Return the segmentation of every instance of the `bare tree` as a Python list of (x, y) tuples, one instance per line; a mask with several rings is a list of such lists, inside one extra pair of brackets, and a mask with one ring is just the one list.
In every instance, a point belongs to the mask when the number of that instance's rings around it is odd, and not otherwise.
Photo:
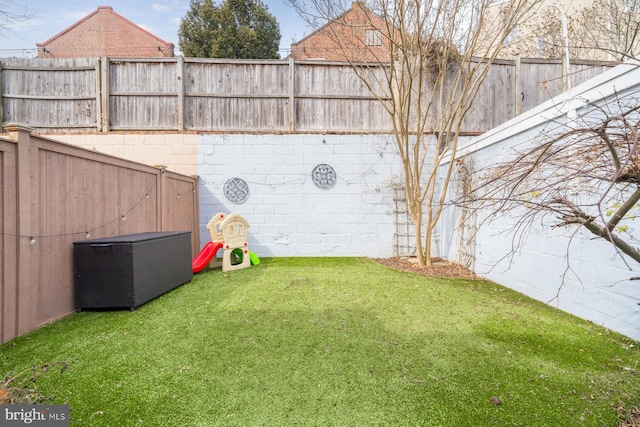
[(519, 208), (518, 230), (523, 234), (536, 220), (551, 218), (553, 227), (585, 228), (597, 238), (610, 242), (619, 254), (623, 253), (640, 264), (640, 251), (632, 222), (640, 212), (638, 205), (640, 198), (640, 150), (638, 128), (640, 124), (640, 93), (636, 92), (596, 105), (592, 104), (575, 119), (562, 124), (552, 123), (547, 131), (543, 132), (533, 141), (528, 141), (515, 148), (511, 156), (493, 167), (485, 170), (472, 189), (458, 203), (488, 212), (493, 216)]
[[(517, 54), (525, 57), (557, 58), (564, 55), (565, 43), (568, 42), (568, 48), (571, 58), (578, 59), (621, 61), (637, 56), (640, 52), (640, 0), (595, 0), (591, 2), (582, 2), (566, 3), (566, 9), (558, 9), (550, 7), (537, 8), (522, 19), (517, 32), (503, 48), (502, 57), (511, 57)], [(563, 37), (562, 20), (563, 13), (566, 19), (568, 35), (568, 41)]]
[[(372, 0), (367, 3), (367, 23), (349, 21), (348, 5), (338, 0), (288, 0), (311, 25), (323, 24), (318, 31), (332, 41), (332, 47), (353, 69), (375, 97), (381, 102), (391, 119), (392, 131), (403, 166), (405, 190), (410, 217), (415, 227), (417, 257), (420, 265), (430, 265), (434, 229), (441, 216), (452, 168), (447, 171), (444, 183), (438, 181), (435, 166), (446, 156), (455, 156), (464, 118), (502, 45), (518, 21), (537, 1), (517, 0), (505, 2), (499, 19), (486, 13), (491, 0)], [(372, 30), (379, 30), (373, 35), (380, 38), (380, 43), (371, 43)], [(363, 51), (367, 53), (363, 62)]]
[(593, 48), (606, 53), (608, 59), (622, 61), (635, 57), (640, 53), (640, 0), (595, 0), (592, 5), (583, 9), (577, 16), (575, 22), (575, 27), (572, 32), (576, 42), (576, 48), (583, 50)]

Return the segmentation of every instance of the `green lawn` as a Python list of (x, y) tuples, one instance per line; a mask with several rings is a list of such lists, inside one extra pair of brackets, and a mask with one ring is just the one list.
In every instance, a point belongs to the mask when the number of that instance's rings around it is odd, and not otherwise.
[(0, 375), (14, 375), (33, 366), (63, 362), (69, 367), (62, 373), (56, 368), (39, 374), (35, 383), (28, 384), (46, 396), (55, 395), (54, 403), (70, 404), (72, 426), (576, 426), (619, 426), (619, 412), (640, 405), (640, 353), (636, 342), (486, 281), (437, 279), (395, 271), (364, 258), (280, 258), (264, 260), (258, 267), (226, 273), (214, 270), (196, 275), (193, 281), (133, 311), (78, 313), (0, 346)]

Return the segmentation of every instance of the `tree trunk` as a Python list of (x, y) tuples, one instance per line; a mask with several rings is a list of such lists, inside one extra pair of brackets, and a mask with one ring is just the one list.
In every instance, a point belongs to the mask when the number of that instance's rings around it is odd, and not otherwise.
[(425, 247), (424, 258), (425, 266), (430, 266), (432, 265), (431, 254), (431, 249), (432, 245), (431, 238), (432, 233), (430, 227), (427, 227), (425, 241)]
[(424, 254), (422, 246), (421, 235), (421, 229), (422, 227), (421, 220), (419, 220), (414, 222), (416, 235), (416, 249), (418, 265), (422, 267), (426, 266)]
[(431, 266), (432, 264), (431, 254), (432, 248), (432, 241), (433, 229), (432, 218), (433, 212), (431, 207), (427, 207), (427, 227), (425, 235), (425, 250), (424, 254), (425, 262), (425, 266)]
[(407, 190), (406, 194), (407, 198), (407, 206), (409, 211), (409, 215), (413, 223), (415, 228), (416, 237), (415, 241), (416, 243), (416, 252), (418, 264), (421, 268), (425, 266), (425, 261), (421, 238), (422, 232), (422, 220), (423, 214), (422, 207), (422, 203), (416, 201), (412, 194), (411, 195)]

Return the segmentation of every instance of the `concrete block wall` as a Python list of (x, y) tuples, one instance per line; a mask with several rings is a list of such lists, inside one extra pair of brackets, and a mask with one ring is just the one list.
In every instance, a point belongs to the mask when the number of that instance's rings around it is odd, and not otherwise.
[(476, 236), (475, 259), (474, 271), (479, 275), (497, 282), (538, 300), (636, 339), (640, 339), (640, 287), (629, 278), (639, 275), (628, 267), (637, 264), (626, 257), (622, 258), (609, 243), (601, 239), (595, 241), (593, 235), (584, 228), (553, 228), (551, 220), (535, 223), (527, 233), (524, 240), (520, 241), (520, 235), (514, 232), (519, 212), (513, 211), (508, 215), (498, 217), (493, 222), (481, 224)]
[(197, 175), (197, 136), (195, 132), (171, 133), (124, 133), (112, 132), (110, 133), (72, 134), (51, 134), (47, 136), (53, 139), (103, 153), (152, 166), (159, 165), (165, 165), (171, 171), (187, 175)]
[[(475, 218), (478, 228), (474, 243), (474, 260), (473, 271), (479, 275), (558, 308), (640, 341), (640, 286), (629, 278), (639, 276), (637, 263), (626, 256), (618, 254), (612, 245), (602, 239), (597, 239), (583, 227), (553, 228), (554, 217), (534, 222), (524, 235), (515, 232), (523, 213), (519, 208), (490, 216), (491, 212), (479, 210)], [(588, 104), (603, 102), (611, 97), (626, 102), (625, 97), (631, 102), (637, 94), (640, 69), (636, 64), (616, 68), (536, 108), (473, 140), (458, 152), (472, 163), (478, 179), (484, 169), (513, 156), (513, 147), (519, 144), (519, 150), (523, 150), (525, 146), (536, 142), (536, 137), (551, 123), (558, 133), (567, 128), (558, 125), (567, 121), (567, 115), (576, 110), (580, 120), (591, 120), (586, 111), (593, 111)], [(450, 259), (455, 259), (459, 243), (455, 237), (459, 216), (452, 206), (440, 224), (443, 236), (447, 234), (455, 238), (443, 239), (441, 251)], [(630, 231), (638, 235), (637, 224), (631, 222)]]
[[(198, 161), (201, 243), (211, 240), (205, 225), (216, 212), (239, 213), (250, 222), (249, 239), (250, 249), (260, 256), (355, 256), (388, 257), (393, 255), (395, 225), (392, 183), (402, 181), (402, 169), (394, 141), (390, 135), (325, 135), (307, 134), (285, 135), (198, 135)], [(319, 164), (331, 165), (337, 177), (334, 187), (324, 190), (313, 184), (312, 171)], [(248, 186), (248, 197), (244, 203), (236, 204), (225, 196), (225, 183), (232, 178), (241, 178)]]

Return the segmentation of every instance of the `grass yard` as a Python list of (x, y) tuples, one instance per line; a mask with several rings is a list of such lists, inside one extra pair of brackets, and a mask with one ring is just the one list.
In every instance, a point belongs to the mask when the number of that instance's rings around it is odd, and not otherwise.
[[(80, 312), (0, 346), (0, 374), (14, 376), (27, 370), (13, 382), (55, 398), (52, 402), (70, 404), (72, 426), (537, 426), (619, 426), (622, 414), (640, 405), (640, 352), (636, 342), (486, 281), (431, 278), (394, 270), (367, 259), (305, 258), (263, 260), (260, 266), (224, 274), (217, 269), (196, 275), (193, 281), (131, 312)], [(46, 365), (51, 368), (32, 372), (30, 367)], [(27, 381), (35, 373), (36, 383)]]

